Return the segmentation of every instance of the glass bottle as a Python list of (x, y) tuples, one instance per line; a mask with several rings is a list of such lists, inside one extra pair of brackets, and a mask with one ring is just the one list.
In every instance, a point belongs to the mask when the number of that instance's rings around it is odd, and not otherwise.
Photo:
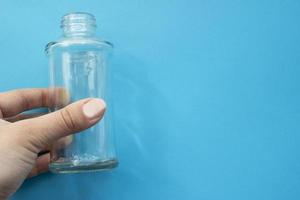
[(95, 17), (88, 13), (83, 13), (78, 12), (67, 14), (62, 18), (61, 25), (63, 32), (63, 37), (55, 42), (50, 42), (46, 47), (45, 51), (49, 58), (50, 76), (50, 103), (51, 101), (50, 111), (55, 111), (72, 102), (85, 98), (94, 97), (104, 99), (107, 105), (105, 114), (101, 121), (94, 126), (77, 134), (65, 137), (53, 144), (50, 152), (51, 156), (50, 171), (57, 173), (71, 173), (87, 171), (104, 170), (111, 169), (117, 166), (118, 162), (116, 157), (113, 139), (112, 114), (112, 108), (110, 96), (110, 68), (108, 65), (109, 57), (112, 50), (112, 44), (108, 42), (95, 37), (96, 23)]

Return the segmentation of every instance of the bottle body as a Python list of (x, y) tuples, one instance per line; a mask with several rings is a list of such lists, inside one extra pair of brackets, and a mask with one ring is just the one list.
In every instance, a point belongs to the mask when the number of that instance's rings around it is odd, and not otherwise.
[(105, 114), (101, 121), (92, 127), (77, 134), (68, 136), (61, 139), (52, 145), (51, 152), (51, 162), (49, 167), (52, 172), (63, 173), (70, 173), (87, 171), (111, 169), (118, 165), (114, 146), (112, 116), (112, 106), (110, 96), (110, 75), (109, 58), (113, 47), (110, 43), (96, 39), (88, 35), (81, 35), (79, 36), (75, 34), (65, 37), (57, 42), (49, 43), (46, 49), (49, 60), (50, 74), (50, 96), (52, 104), (50, 108), (51, 111), (56, 111), (68, 104), (82, 99), (94, 97), (104, 99), (107, 105)]

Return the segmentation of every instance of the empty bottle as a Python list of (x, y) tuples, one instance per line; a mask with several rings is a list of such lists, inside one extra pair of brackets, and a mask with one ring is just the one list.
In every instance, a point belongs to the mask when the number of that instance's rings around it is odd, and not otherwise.
[(110, 97), (111, 88), (110, 87), (110, 75), (109, 58), (113, 47), (111, 43), (95, 37), (96, 23), (95, 17), (92, 14), (75, 12), (66, 15), (62, 17), (61, 26), (63, 33), (63, 37), (55, 42), (51, 42), (47, 45), (45, 50), (49, 58), (50, 78), (50, 103), (51, 101), (50, 111), (55, 111), (75, 101), (85, 98), (94, 97), (104, 99), (107, 105), (105, 114), (101, 121), (94, 126), (78, 134), (65, 137), (54, 143), (51, 149), (51, 162), (49, 167), (52, 172), (59, 173), (71, 173), (87, 171), (104, 170), (111, 169), (117, 166), (118, 162), (116, 157), (113, 138), (112, 111), (112, 103)]

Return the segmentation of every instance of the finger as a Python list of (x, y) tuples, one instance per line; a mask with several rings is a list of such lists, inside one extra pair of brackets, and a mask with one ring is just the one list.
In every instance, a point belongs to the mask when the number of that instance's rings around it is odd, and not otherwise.
[(61, 149), (65, 148), (71, 144), (73, 140), (73, 135), (68, 135), (68, 136), (61, 138), (54, 143), (52, 145), (51, 152), (52, 158), (50, 159), (54, 160), (57, 160), (59, 157), (58, 153)]
[(45, 88), (37, 88), (33, 89), (25, 89), (17, 90), (1, 93), (0, 94), (0, 118), (5, 118), (9, 117), (14, 116), (26, 110), (42, 107), (48, 107), (54, 104), (58, 104), (58, 101), (63, 101), (65, 102), (68, 97), (67, 92), (62, 88), (47, 89)]
[(7, 118), (5, 118), (5, 121), (12, 122), (20, 121), (21, 120), (33, 118), (41, 116), (47, 114), (46, 112), (44, 113), (37, 113), (19, 114), (15, 116)]
[(6, 125), (11, 123), (5, 120), (1, 119), (0, 120), (0, 126)]
[[(41, 150), (38, 154), (38, 156), (45, 154), (50, 152), (51, 149), (53, 149), (57, 150), (62, 149), (68, 146), (72, 143), (73, 139), (73, 135), (69, 135), (65, 137), (59, 139), (54, 143), (50, 145), (48, 145)], [(52, 152), (54, 157), (55, 157), (56, 152)]]
[(73, 135), (68, 135), (68, 136), (61, 138), (55, 142), (52, 146), (53, 148), (50, 149), (62, 149), (68, 146), (72, 143), (73, 139)]
[(77, 132), (90, 127), (101, 119), (105, 111), (105, 102), (100, 99), (91, 98), (78, 101), (69, 105), (64, 108), (52, 113), (39, 117), (31, 119), (24, 120), (11, 124), (8, 128), (16, 130), (10, 130), (12, 133), (17, 132), (21, 132), (23, 133), (18, 135), (25, 143), (30, 144), (33, 151), (38, 152), (40, 151), (48, 145), (59, 139), (63, 137)]
[(50, 162), (50, 154), (48, 153), (43, 155), (42, 155), (37, 158), (36, 163), (36, 164), (28, 175), (28, 179), (29, 178), (39, 175), (39, 174), (47, 172), (49, 170), (48, 166)]

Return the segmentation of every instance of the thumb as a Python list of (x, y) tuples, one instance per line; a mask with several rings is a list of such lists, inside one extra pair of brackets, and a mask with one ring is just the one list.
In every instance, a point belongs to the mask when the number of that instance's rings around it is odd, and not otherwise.
[(101, 119), (105, 111), (105, 102), (100, 99), (91, 98), (89, 99), (84, 99), (71, 104), (55, 112), (48, 114), (35, 118), (24, 120), (11, 124), (13, 127), (18, 129), (17, 133), (18, 132), (23, 132), (17, 135), (25, 140), (22, 141), (29, 143), (34, 149), (33, 150), (38, 152), (46, 146), (59, 139), (63, 137), (91, 127), (93, 125)]

